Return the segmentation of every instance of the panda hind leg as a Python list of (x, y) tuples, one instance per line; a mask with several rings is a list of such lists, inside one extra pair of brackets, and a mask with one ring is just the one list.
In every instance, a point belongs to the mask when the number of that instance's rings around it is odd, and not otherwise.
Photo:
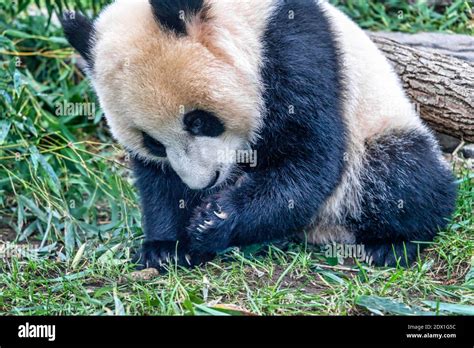
[(439, 230), (445, 228), (454, 209), (456, 197), (456, 187), (453, 174), (441, 158), (438, 146), (430, 134), (421, 130), (398, 130), (381, 136), (366, 144), (366, 153), (364, 170), (361, 176), (363, 190), (360, 214), (354, 218), (349, 218), (350, 229), (354, 232), (357, 243), (363, 245), (367, 259), (377, 266), (392, 266), (401, 265), (407, 267), (417, 258), (418, 251), (423, 249), (435, 236)]

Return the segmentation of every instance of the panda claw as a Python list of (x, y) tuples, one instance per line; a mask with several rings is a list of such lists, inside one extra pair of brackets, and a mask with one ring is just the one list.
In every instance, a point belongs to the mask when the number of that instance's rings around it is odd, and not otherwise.
[(211, 226), (215, 223), (211, 220), (205, 220), (204, 223), (206, 226)]
[(368, 263), (366, 264), (371, 265), (372, 257), (371, 255), (366, 255), (365, 258), (365, 263)]
[(200, 224), (198, 225), (200, 229), (205, 230), (208, 228), (204, 225)]
[(374, 265), (373, 264), (373, 257), (374, 256), (370, 255), (366, 257), (368, 258), (367, 259), (366, 263), (370, 266)]
[(223, 220), (227, 219), (228, 215), (227, 213), (220, 211), (219, 212), (215, 211), (213, 213), (219, 218), (222, 220)]
[(191, 256), (189, 254), (185, 254), (185, 259), (189, 266), (190, 264), (190, 267), (192, 263), (191, 262)]

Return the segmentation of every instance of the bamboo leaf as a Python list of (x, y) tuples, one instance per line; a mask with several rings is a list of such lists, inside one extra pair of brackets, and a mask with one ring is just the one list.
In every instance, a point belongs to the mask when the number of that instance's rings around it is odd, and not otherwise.
[(84, 253), (87, 243), (83, 243), (78, 250), (75, 256), (74, 257), (71, 265), (72, 269), (75, 269), (79, 263)]
[(115, 287), (113, 293), (113, 294), (115, 306), (115, 315), (122, 316), (126, 314), (125, 311), (124, 306), (122, 302), (119, 298), (117, 293), (117, 289)]
[(447, 312), (453, 314), (465, 315), (474, 316), (474, 306), (472, 305), (455, 304), (449, 303), (430, 301), (423, 301), (423, 303), (427, 304), (427, 305), (436, 310), (442, 312)]
[(383, 313), (402, 315), (434, 315), (437, 313), (425, 311), (417, 306), (409, 306), (403, 303), (401, 303), (391, 298), (387, 298), (375, 296), (359, 296), (356, 301), (357, 305), (365, 307), (370, 311), (374, 313), (379, 315)]
[(1, 120), (0, 123), (0, 145), (2, 145), (7, 137), (11, 126), (11, 121), (7, 120)]

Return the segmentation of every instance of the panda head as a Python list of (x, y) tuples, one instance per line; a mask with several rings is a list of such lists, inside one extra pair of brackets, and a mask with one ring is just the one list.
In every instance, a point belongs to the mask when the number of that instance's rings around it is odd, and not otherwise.
[(244, 68), (238, 50), (227, 48), (233, 46), (232, 33), (215, 21), (212, 7), (201, 0), (118, 0), (106, 8), (93, 22), (78, 13), (67, 12), (63, 15), (62, 22), (65, 34), (72, 46), (78, 50), (85, 62), (85, 69), (92, 82), (114, 137), (131, 153), (147, 161), (168, 162), (186, 185), (192, 189), (205, 189), (223, 183), (232, 174), (235, 163), (231, 160), (236, 151), (247, 148), (256, 137), (260, 121), (261, 93), (257, 75)]

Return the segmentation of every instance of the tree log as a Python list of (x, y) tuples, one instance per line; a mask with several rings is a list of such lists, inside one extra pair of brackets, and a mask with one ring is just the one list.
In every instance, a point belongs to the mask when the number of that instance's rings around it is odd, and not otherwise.
[(391, 62), (401, 79), (407, 93), (418, 109), (422, 118), (435, 130), (469, 142), (474, 142), (474, 63), (469, 62), (445, 55), (412, 48), (376, 35), (371, 35), (373, 40)]
[(439, 53), (465, 60), (467, 61), (474, 62), (474, 36), (456, 34), (436, 33), (427, 32), (414, 34), (395, 32), (368, 32), (373, 37), (382, 37), (393, 40), (399, 43), (416, 49), (420, 49), (434, 53)]

